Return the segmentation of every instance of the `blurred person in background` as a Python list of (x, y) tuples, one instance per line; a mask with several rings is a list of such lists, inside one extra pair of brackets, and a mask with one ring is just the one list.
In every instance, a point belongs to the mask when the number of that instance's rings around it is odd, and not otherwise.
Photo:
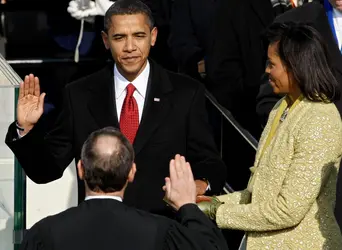
[(170, 24), (171, 30), (169, 39), (169, 43), (172, 54), (176, 61), (178, 66), (178, 72), (183, 73), (203, 82), (205, 77), (205, 62), (206, 56), (210, 47), (212, 21), (214, 17), (215, 10), (218, 0), (214, 0), (210, 1), (206, 0), (174, 0)]
[(213, 31), (206, 62), (206, 73), (207, 78), (206, 82), (208, 90), (213, 94), (221, 105), (230, 111), (239, 123), (246, 129), (258, 140), (262, 130), (255, 110), (256, 104), (256, 98), (258, 93), (266, 62), (267, 48), (262, 42), (262, 34), (273, 21), (276, 16), (309, 1), (303, 0), (261, 0), (257, 1), (249, 0), (234, 0), (228, 1), (222, 0), (218, 0), (212, 27)]
[(230, 111), (237, 121), (255, 137), (258, 139), (262, 130), (258, 125), (255, 112), (255, 99), (259, 86), (259, 82), (264, 70), (266, 59), (265, 49), (262, 45), (261, 35), (267, 26), (271, 24), (275, 16), (270, 0), (262, 0), (258, 1), (250, 0), (234, 0), (228, 1), (222, 0), (218, 0), (213, 22), (211, 39), (205, 63), (206, 69), (206, 87), (214, 96), (221, 105)]

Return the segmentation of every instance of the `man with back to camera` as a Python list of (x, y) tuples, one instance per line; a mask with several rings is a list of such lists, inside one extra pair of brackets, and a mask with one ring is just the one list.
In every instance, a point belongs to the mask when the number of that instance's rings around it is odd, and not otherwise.
[[(144, 3), (134, 0), (119, 0), (107, 10), (105, 17), (105, 29), (102, 35), (105, 47), (111, 51), (115, 64), (111, 64), (100, 71), (68, 85), (65, 90), (64, 108), (53, 130), (46, 134), (42, 132), (43, 120), (41, 118), (45, 93), (40, 93), (39, 79), (32, 75), (26, 76), (20, 88), (17, 110), (17, 121), (10, 126), (6, 138), (6, 142), (16, 156), (29, 178), (38, 183), (47, 183), (60, 178), (72, 159), (79, 160), (82, 144), (90, 133), (100, 128), (111, 126), (118, 128), (125, 134), (133, 145), (138, 168), (134, 183), (127, 188), (124, 201), (125, 203), (150, 212), (165, 214), (169, 213), (163, 201), (162, 187), (164, 183), (164, 179), (168, 174), (168, 163), (176, 153), (184, 155), (191, 164), (196, 181), (197, 193), (202, 194), (206, 192), (219, 193), (222, 189), (225, 178), (225, 167), (217, 152), (207, 120), (203, 85), (189, 78), (166, 71), (148, 58), (150, 47), (155, 44), (158, 30), (154, 27), (151, 12)], [(80, 202), (84, 197), (84, 183), (78, 180)]]
[(81, 202), (78, 207), (71, 208), (61, 213), (46, 218), (37, 223), (28, 231), (21, 246), (21, 250), (44, 250), (52, 249), (56, 250), (93, 249), (101, 250), (114, 249), (139, 249), (144, 250), (179, 249), (190, 250), (201, 249), (205, 250), (218, 249), (228, 249), (224, 239), (220, 231), (198, 208), (195, 203), (196, 197), (196, 190), (190, 166), (183, 157), (176, 155), (174, 159), (170, 161), (170, 177), (166, 178), (165, 189), (166, 197), (177, 211), (176, 216), (180, 223), (162, 216), (155, 215), (127, 206), (121, 202), (126, 188), (133, 182), (136, 171), (133, 147), (125, 137), (116, 129), (108, 127), (93, 132), (84, 143), (81, 154), (81, 160), (77, 163), (78, 176), (85, 182), (86, 194), (85, 201)]

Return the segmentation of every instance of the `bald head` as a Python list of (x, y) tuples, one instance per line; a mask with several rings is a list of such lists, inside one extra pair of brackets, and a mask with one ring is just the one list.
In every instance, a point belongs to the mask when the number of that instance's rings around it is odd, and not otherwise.
[(84, 178), (88, 186), (92, 191), (111, 192), (120, 191), (126, 184), (129, 172), (131, 170), (134, 160), (134, 154), (132, 146), (126, 138), (117, 130), (113, 128), (105, 128), (100, 130), (99, 130), (92, 133), (85, 142), (82, 148), (81, 159), (84, 170)]
[(95, 141), (94, 150), (95, 151), (100, 155), (101, 155), (104, 157), (110, 157), (114, 154), (116, 154), (120, 147), (119, 146), (120, 142), (119, 141), (116, 137), (105, 135), (101, 136), (99, 136), (99, 138)]

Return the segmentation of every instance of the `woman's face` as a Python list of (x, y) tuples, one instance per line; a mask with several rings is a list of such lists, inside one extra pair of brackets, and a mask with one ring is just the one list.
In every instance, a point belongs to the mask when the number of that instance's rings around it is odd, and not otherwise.
[(279, 56), (278, 55), (278, 43), (274, 43), (269, 45), (268, 50), (268, 64), (266, 68), (266, 72), (269, 73), (269, 81), (272, 87), (275, 94), (290, 94), (292, 91), (293, 84), (292, 77), (287, 71), (286, 67), (283, 64)]

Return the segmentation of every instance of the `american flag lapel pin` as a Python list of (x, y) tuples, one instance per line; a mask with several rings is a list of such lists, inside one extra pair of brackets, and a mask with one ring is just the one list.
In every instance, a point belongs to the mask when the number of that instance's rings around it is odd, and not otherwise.
[(160, 102), (160, 98), (156, 98), (155, 96), (154, 101), (156, 102)]

